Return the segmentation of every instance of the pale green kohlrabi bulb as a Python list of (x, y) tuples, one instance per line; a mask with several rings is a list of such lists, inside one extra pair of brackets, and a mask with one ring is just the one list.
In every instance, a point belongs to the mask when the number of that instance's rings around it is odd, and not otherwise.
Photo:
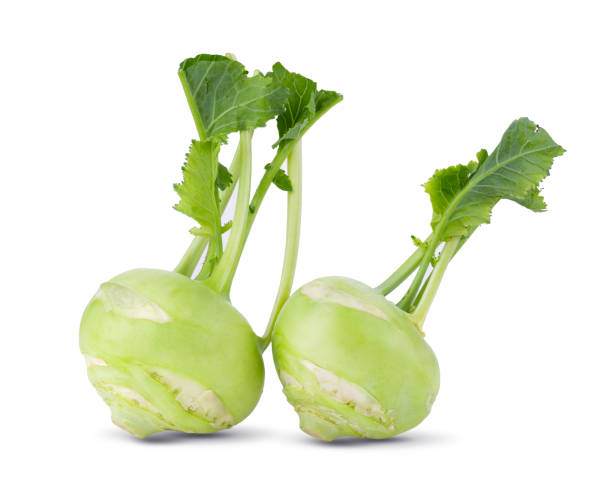
[(86, 360), (89, 379), (111, 409), (113, 423), (136, 436), (143, 437), (167, 429), (195, 433), (210, 433), (233, 426), (248, 416), (258, 402), (263, 387), (264, 369), (256, 337), (247, 321), (226, 299), (202, 283), (173, 272), (145, 269), (137, 269), (122, 274), (103, 284), (87, 306), (80, 326), (80, 348)]
[(328, 277), (308, 283), (293, 294), (283, 308), (276, 324), (272, 339), (274, 361), (287, 398), (299, 415), (301, 430), (317, 438), (329, 441), (342, 436), (353, 436), (369, 438), (386, 438), (403, 432), (419, 424), (428, 414), (439, 389), (439, 368), (435, 355), (409, 316), (375, 290), (362, 283), (342, 277)]

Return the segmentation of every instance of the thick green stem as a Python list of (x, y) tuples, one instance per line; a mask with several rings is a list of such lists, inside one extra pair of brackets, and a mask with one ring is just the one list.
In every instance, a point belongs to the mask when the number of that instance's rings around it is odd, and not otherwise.
[(415, 309), (412, 314), (412, 316), (421, 331), (427, 314), (439, 287), (443, 275), (448, 265), (455, 253), (460, 241), (460, 237), (455, 237), (446, 242), (443, 248), (439, 258), (429, 278), (422, 296)]
[[(204, 236), (195, 236), (189, 247), (174, 270), (176, 272), (191, 277), (208, 243), (209, 238)], [(229, 171), (232, 176), (232, 182), (220, 193), (220, 202), (219, 206), (221, 215), (223, 214), (235, 189), (236, 183), (240, 175), (241, 163), (241, 147), (239, 143), (230, 166)]]
[[(393, 291), (411, 275), (418, 266), (422, 258), (425, 251), (425, 246), (419, 246), (407, 260), (398, 268), (382, 283), (375, 288), (385, 296)], [(423, 244), (427, 245), (431, 237), (431, 234)]]
[[(249, 212), (247, 224), (247, 237), (255, 218), (256, 213), (275, 175), (280, 168), (287, 155), (285, 151), (279, 151), (272, 162), (270, 168), (265, 173), (257, 188), (256, 192), (249, 207)], [(190, 277), (195, 269), (210, 238), (203, 236), (196, 236), (192, 242), (174, 271)], [(239, 144), (230, 168), (230, 172), (232, 175), (232, 184), (225, 189), (221, 194), (220, 199), (220, 211), (223, 213), (236, 186), (236, 182), (240, 176), (240, 153), (241, 148)]]
[(283, 163), (287, 158), (293, 144), (292, 142), (290, 145), (280, 148), (261, 179), (256, 189), (250, 204), (249, 209), (250, 213), (248, 219), (248, 230), (250, 231), (260, 206), (274, 178), (280, 169)]
[(291, 293), (297, 262), (300, 232), (302, 197), (302, 152), (301, 141), (298, 141), (288, 156), (287, 167), (288, 175), (291, 181), (292, 191), (288, 192), (287, 201), (287, 217), (286, 238), (284, 258), (280, 282), (275, 302), (262, 340), (261, 347), (262, 352), (270, 343), (272, 332), (280, 311), (289, 297)]
[[(274, 178), (296, 143), (301, 140), (304, 135), (333, 105), (333, 104), (322, 110), (316, 112), (313, 118), (303, 129), (298, 139), (291, 141), (283, 142), (277, 153), (259, 183), (252, 199), (250, 206), (250, 212), (248, 222), (248, 232), (250, 230), (263, 199), (272, 183)], [(342, 100), (340, 96), (334, 104)]]
[[(217, 207), (217, 211), (215, 217), (215, 221), (212, 238), (209, 245), (209, 253), (211, 256), (211, 260), (206, 265), (205, 276), (208, 277), (214, 266), (223, 256), (223, 245), (221, 229), (221, 214), (219, 210), (220, 204), (218, 187), (214, 186), (214, 196)], [(216, 154), (213, 156), (212, 155), (208, 165), (215, 166), (218, 162), (218, 148)], [(215, 174), (217, 171), (215, 168)]]
[(193, 96), (191, 92), (189, 84), (187, 81), (187, 77), (185, 73), (179, 70), (179, 77), (191, 112), (195, 123), (200, 140), (204, 141), (206, 138), (206, 134), (199, 114), (198, 109)]
[(252, 131), (240, 131), (241, 166), (239, 186), (231, 232), (226, 248), (221, 259), (206, 282), (209, 286), (224, 295), (229, 297), (229, 292), (248, 233), (249, 202), (250, 198), (252, 162), (252, 153), (251, 149)]
[(428, 285), (431, 278), (432, 273), (430, 272), (426, 279), (424, 281), (414, 301), (414, 305), (418, 305)]
[(202, 254), (208, 243), (208, 238), (203, 236), (196, 236), (193, 240), (174, 270), (174, 272), (190, 277), (193, 273)]
[[(295, 144), (299, 140), (295, 140), (290, 142), (286, 142), (278, 151), (258, 185), (249, 206), (250, 212), (247, 223), (247, 237), (254, 222), (256, 215), (263, 200), (273, 180)], [(205, 241), (204, 245), (198, 256), (199, 244), (191, 244), (175, 271), (190, 276), (197, 265), (207, 241), (207, 237), (196, 237), (193, 241)], [(199, 132), (202, 136), (204, 133), (195, 104), (192, 98), (184, 76), (181, 74), (180, 76), (187, 99)], [(221, 211), (222, 213), (233, 191), (234, 185), (225, 189), (221, 195)], [(300, 139), (307, 131), (330, 107), (325, 110), (317, 113), (313, 119), (303, 130)], [(236, 163), (236, 158), (240, 150), (239, 146), (230, 170), (234, 176), (234, 183), (238, 176), (232, 168), (240, 163)], [(189, 268), (193, 262), (194, 268), (190, 270)], [(183, 262), (187, 262), (187, 266), (183, 266)], [(224, 197), (227, 194), (229, 195), (225, 200)]]
[(438, 231), (437, 231), (432, 234), (428, 240), (428, 244), (422, 256), (418, 270), (407, 292), (401, 300), (397, 304), (398, 307), (407, 312), (411, 312), (413, 309), (414, 301), (418, 293), (424, 278), (439, 242)]
[[(174, 270), (176, 272), (191, 277), (196, 266), (209, 240), (207, 237), (197, 236), (192, 241), (189, 247)], [(179, 78), (183, 88), (185, 96), (195, 124), (199, 138), (202, 142), (206, 139), (206, 135), (196, 103), (190, 89), (186, 74), (179, 70)]]

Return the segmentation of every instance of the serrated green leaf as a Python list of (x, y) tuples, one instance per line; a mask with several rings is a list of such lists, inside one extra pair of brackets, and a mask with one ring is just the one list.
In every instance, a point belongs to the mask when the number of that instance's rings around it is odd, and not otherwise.
[[(207, 237), (211, 237), (211, 233), (210, 233), (209, 229), (201, 227), (194, 227), (189, 230), (193, 235)], [(231, 219), (220, 227), (220, 233), (223, 234), (230, 230), (233, 223)]]
[(216, 181), (216, 186), (222, 191), (226, 189), (232, 182), (233, 178), (231, 174), (227, 168), (223, 164), (219, 163), (218, 166), (218, 171)]
[(480, 164), (484, 163), (485, 161), (488, 157), (488, 153), (486, 149), (481, 149), (476, 155), (477, 159), (477, 163)]
[(232, 219), (221, 226), (221, 232), (222, 234), (228, 231), (232, 228), (233, 223)]
[(316, 99), (315, 101), (316, 109), (318, 113), (326, 111), (333, 106), (343, 99), (342, 95), (334, 91), (324, 90), (319, 90), (317, 93)]
[(242, 64), (224, 56), (202, 54), (182, 62), (179, 68), (179, 73), (189, 99), (193, 102), (205, 138), (222, 142), (229, 133), (260, 127), (280, 113), (283, 109), (288, 93), (286, 89), (272, 78), (260, 74), (248, 77), (246, 70)]
[[(543, 211), (546, 206), (538, 190), (539, 183), (548, 175), (555, 157), (563, 153), (564, 149), (553, 141), (547, 132), (525, 117), (513, 122), (504, 134), (498, 146), (488, 157), (483, 149), (477, 154), (478, 162), (471, 162), (466, 166), (460, 165), (437, 171), (424, 186), (430, 197), (433, 209), (432, 228), (438, 231), (442, 241), (455, 237), (465, 237), (471, 234), (478, 225), (490, 222), (491, 210), (500, 199), (512, 200), (534, 211)], [(440, 225), (444, 226), (440, 229), (436, 228)]]
[(412, 239), (414, 245), (419, 248), (423, 248), (427, 245), (423, 241), (414, 235), (411, 235), (411, 239)]
[(203, 227), (192, 227), (189, 231), (192, 235), (206, 237), (210, 237), (213, 235), (212, 234), (209, 228)]
[[(193, 235), (207, 237), (211, 237), (211, 233), (207, 229), (200, 227), (194, 227), (189, 230)], [(231, 220), (221, 226), (220, 230), (221, 234), (223, 234), (230, 230), (233, 222)]]
[(317, 90), (317, 83), (299, 74), (288, 71), (280, 62), (273, 64), (273, 71), (266, 75), (271, 78), (288, 91), (288, 97), (283, 110), (277, 117), (277, 124), (279, 139), (273, 146), (283, 146), (288, 143), (299, 139), (315, 118), (326, 111), (342, 99), (341, 95), (333, 91)]
[(521, 198), (512, 198), (510, 199), (525, 207), (535, 212), (542, 212), (546, 210), (547, 206), (545, 201), (540, 192), (539, 188), (533, 188), (525, 197)]
[(476, 166), (476, 162), (471, 162), (466, 165), (458, 165), (435, 171), (434, 175), (423, 185), (428, 194), (429, 192), (433, 210), (433, 215), (431, 224), (434, 230), (440, 220), (444, 217), (446, 210), (452, 202), (455, 196), (467, 185), (470, 175)]
[(197, 221), (200, 225), (200, 229), (191, 229), (191, 233), (196, 235), (213, 236), (219, 231), (219, 224), (220, 216), (218, 207), (216, 181), (218, 174), (218, 160), (219, 144), (214, 142), (193, 141), (191, 145), (182, 169), (183, 175), (183, 181), (173, 187), (181, 198), (174, 208)]

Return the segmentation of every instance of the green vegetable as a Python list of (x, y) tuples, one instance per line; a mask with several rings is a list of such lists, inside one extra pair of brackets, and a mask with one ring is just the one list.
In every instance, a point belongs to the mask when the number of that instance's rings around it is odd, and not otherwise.
[[(267, 76), (257, 72), (250, 77), (243, 65), (230, 56), (200, 55), (180, 64), (179, 75), (199, 136), (192, 142), (183, 167), (183, 181), (174, 187), (180, 199), (175, 208), (196, 221), (193, 241), (174, 271), (135, 269), (119, 275), (102, 285), (86, 307), (80, 325), (80, 348), (86, 359), (90, 381), (111, 409), (113, 422), (134, 435), (142, 437), (167, 429), (189, 432), (208, 433), (233, 426), (248, 416), (257, 403), (263, 389), (264, 371), (261, 355), (271, 336), (257, 337), (246, 320), (230, 303), (230, 290), (243, 249), (258, 210), (272, 182), (288, 193), (288, 232), (281, 283), (271, 318), (275, 319), (291, 288), (297, 254), (301, 192), (301, 138), (317, 119), (342, 98), (339, 94), (317, 90), (314, 82), (284, 69), (278, 62)], [(276, 152), (251, 199), (252, 141), (254, 130), (275, 118), (279, 132)], [(219, 153), (230, 133), (240, 133), (239, 144), (229, 169), (219, 163)], [(230, 222), (223, 224), (222, 216), (237, 183), (236, 209)], [(206, 250), (201, 270), (193, 277), (196, 267)], [(229, 237), (224, 247), (221, 234), (229, 230)], [(288, 157), (288, 174), (280, 169)]]
[(255, 406), (263, 388), (264, 370), (255, 336), (247, 321), (227, 300), (203, 283), (172, 272), (158, 270), (136, 269), (117, 276), (102, 285), (88, 306), (82, 320), (80, 334), (81, 350), (86, 357), (89, 379), (111, 408), (113, 422), (136, 436), (143, 437), (165, 429), (206, 433), (229, 427), (243, 420)]
[[(433, 206), (432, 233), (426, 240), (413, 239), (418, 249), (376, 289), (346, 278), (330, 277), (316, 280), (302, 287), (291, 296), (281, 311), (272, 334), (274, 361), (287, 398), (299, 414), (301, 427), (306, 433), (323, 440), (332, 440), (341, 436), (380, 438), (396, 435), (415, 426), (427, 416), (438, 392), (439, 370), (436, 358), (422, 336), (423, 324), (447, 266), (455, 254), (482, 223), (489, 223), (491, 211), (499, 200), (508, 199), (536, 212), (545, 210), (546, 206), (539, 192), (539, 184), (548, 175), (554, 159), (565, 151), (544, 131), (525, 117), (512, 123), (493, 152), (479, 151), (476, 161), (436, 171), (424, 186)], [(384, 297), (411, 275), (415, 274), (406, 293), (396, 306)]]

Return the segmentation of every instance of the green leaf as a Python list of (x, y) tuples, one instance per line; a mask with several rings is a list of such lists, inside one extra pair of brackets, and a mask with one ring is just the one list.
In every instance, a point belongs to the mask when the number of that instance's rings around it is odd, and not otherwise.
[(260, 127), (282, 111), (288, 94), (287, 90), (272, 78), (260, 74), (248, 77), (246, 70), (242, 64), (232, 59), (223, 56), (202, 54), (182, 62), (179, 68), (179, 74), (196, 121), (200, 123), (198, 128), (204, 139), (209, 139), (223, 142), (228, 133)]
[(488, 157), (488, 153), (486, 149), (481, 149), (476, 155), (477, 159), (477, 163), (480, 164), (484, 163), (485, 161)]
[[(205, 227), (192, 227), (189, 231), (192, 235), (204, 237), (210, 237), (213, 235), (212, 234), (209, 228)], [(176, 205), (175, 208), (176, 210)]]
[(470, 174), (475, 170), (476, 162), (471, 162), (466, 165), (458, 165), (435, 171), (434, 175), (423, 185), (428, 194), (429, 192), (433, 210), (433, 215), (431, 225), (435, 229), (439, 222), (445, 215), (446, 210), (453, 201), (455, 196), (466, 186), (469, 181)]
[[(429, 244), (427, 241), (423, 241), (414, 235), (410, 235), (414, 245), (418, 248), (425, 250), (428, 248)], [(438, 257), (434, 255), (432, 255), (430, 262), (433, 267), (437, 263)]]
[(439, 232), (440, 241), (446, 241), (453, 237), (468, 237), (480, 224), (489, 223), (491, 210), (500, 199), (512, 200), (534, 211), (543, 211), (546, 207), (538, 188), (540, 182), (547, 177), (555, 157), (563, 153), (564, 149), (553, 141), (546, 131), (525, 117), (514, 121), (506, 131), (496, 149), (489, 156), (483, 149), (477, 154), (478, 162), (471, 162), (467, 165), (458, 165), (437, 171), (424, 186), (430, 197), (433, 209), (432, 228)]
[(546, 210), (547, 206), (540, 192), (539, 188), (536, 187), (529, 191), (529, 192), (525, 197), (521, 198), (510, 198), (510, 199), (531, 210), (535, 212), (541, 212)]
[(221, 232), (222, 234), (227, 232), (228, 231), (232, 228), (233, 223), (232, 219), (221, 226)]
[(216, 180), (216, 186), (222, 191), (226, 189), (232, 182), (233, 178), (231, 174), (227, 168), (223, 164), (219, 163), (218, 166), (218, 172)]
[(181, 198), (174, 208), (197, 221), (200, 225), (200, 229), (192, 229), (191, 233), (196, 235), (213, 236), (220, 231), (220, 215), (218, 205), (218, 195), (216, 181), (218, 177), (218, 160), (219, 144), (214, 142), (193, 141), (191, 145), (182, 169), (183, 181), (179, 184), (174, 185), (175, 190)]
[(288, 71), (280, 62), (273, 64), (273, 71), (266, 75), (271, 78), (288, 91), (288, 98), (281, 113), (277, 116), (277, 124), (279, 139), (273, 146), (284, 146), (290, 142), (298, 140), (312, 123), (322, 114), (341, 100), (343, 96), (333, 91), (317, 90), (317, 83), (299, 74)]
[(427, 244), (423, 241), (414, 235), (411, 235), (411, 238), (414, 245), (418, 248), (423, 248), (427, 247)]
[(343, 99), (342, 95), (334, 91), (324, 90), (319, 90), (317, 94), (315, 101), (316, 109), (317, 113), (322, 113), (328, 110)]
[(273, 179), (273, 183), (280, 189), (284, 191), (291, 192), (293, 188), (291, 181), (288, 175), (282, 169), (278, 171)]
[[(278, 188), (284, 191), (291, 192), (293, 188), (291, 180), (285, 171), (280, 168), (276, 173), (272, 181)], [(268, 165), (264, 166), (265, 170), (269, 170), (271, 168), (271, 164), (266, 164)]]

